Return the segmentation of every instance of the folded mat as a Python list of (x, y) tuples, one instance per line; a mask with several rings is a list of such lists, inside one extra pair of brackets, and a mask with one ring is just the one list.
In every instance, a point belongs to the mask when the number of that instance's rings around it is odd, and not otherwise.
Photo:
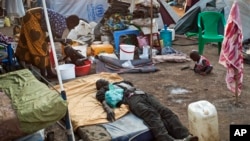
[(57, 91), (51, 89), (46, 85), (37, 80), (35, 76), (27, 69), (22, 69), (24, 70), (20, 70), (0, 75), (0, 98), (1, 96), (0, 105), (0, 140), (10, 140), (18, 138), (35, 132), (39, 130), (47, 127), (53, 124), (57, 121), (64, 117), (67, 110), (67, 102), (59, 95)]
[[(77, 78), (64, 83), (64, 89), (66, 93), (67, 97), (68, 107), (71, 120), (74, 130), (81, 126), (91, 125), (103, 123), (107, 123), (108, 122), (106, 118), (106, 113), (103, 109), (102, 105), (95, 97), (95, 95), (97, 91), (95, 86), (95, 82), (99, 79), (105, 79), (111, 82), (115, 82), (123, 80), (124, 79), (117, 74), (115, 73), (108, 73), (104, 72), (102, 73), (89, 75), (82, 77)], [(115, 111), (115, 118), (117, 119), (129, 112), (128, 107), (122, 104), (120, 108), (115, 108), (114, 113)], [(55, 88), (59, 90), (60, 89), (60, 85), (56, 85)]]

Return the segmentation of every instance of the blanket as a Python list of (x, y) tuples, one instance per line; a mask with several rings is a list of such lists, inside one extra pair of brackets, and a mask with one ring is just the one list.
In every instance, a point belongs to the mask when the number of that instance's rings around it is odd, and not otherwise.
[[(108, 121), (106, 118), (106, 113), (103, 108), (101, 103), (95, 98), (95, 95), (97, 91), (95, 86), (95, 82), (99, 79), (105, 79), (113, 83), (119, 81), (123, 80), (123, 78), (119, 76), (119, 75), (115, 73), (110, 73), (104, 72), (102, 73), (89, 75), (87, 76), (77, 78), (64, 83), (64, 89), (66, 93), (67, 97), (68, 105), (69, 112), (72, 124), (74, 130), (81, 126), (92, 125), (103, 123), (107, 123)], [(115, 114), (115, 118), (117, 119), (123, 116), (130, 111), (126, 105), (121, 105), (121, 107), (119, 108), (114, 109)], [(60, 85), (56, 85), (55, 88), (59, 90), (60, 89)]]
[(98, 57), (100, 58), (96, 59), (96, 73), (104, 72), (117, 73), (121, 74), (122, 73), (141, 73), (154, 72), (158, 70), (150, 59), (146, 59), (130, 60), (121, 60), (106, 56), (100, 56)]
[(156, 55), (152, 57), (152, 59), (155, 64), (165, 62), (181, 63), (187, 62), (192, 60), (186, 55), (184, 54), (166, 54), (164, 55)]
[(28, 69), (24, 69), (0, 75), (0, 130), (0, 140), (3, 141), (16, 139), (29, 134), (33, 133), (37, 131), (45, 128), (53, 124), (65, 116), (67, 109), (67, 102), (59, 95), (57, 91), (51, 90), (48, 86), (36, 79), (36, 78)]

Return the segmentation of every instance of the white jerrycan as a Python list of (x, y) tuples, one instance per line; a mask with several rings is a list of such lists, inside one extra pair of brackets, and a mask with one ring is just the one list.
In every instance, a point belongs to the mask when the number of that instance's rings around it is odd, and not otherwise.
[(189, 129), (191, 133), (192, 134), (199, 137), (199, 141), (219, 141), (219, 130), (217, 112), (215, 106), (209, 102), (205, 100), (201, 100), (201, 101), (194, 102), (189, 104), (188, 107), (188, 115), (189, 125)]

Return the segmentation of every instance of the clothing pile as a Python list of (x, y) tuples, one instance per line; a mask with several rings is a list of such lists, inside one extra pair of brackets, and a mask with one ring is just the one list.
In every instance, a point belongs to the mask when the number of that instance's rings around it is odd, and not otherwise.
[(0, 32), (0, 42), (3, 43), (8, 44), (15, 41), (14, 40), (12, 37), (5, 35)]
[[(149, 10), (151, 6), (151, 3), (150, 3), (146, 1), (142, 1), (144, 2), (137, 3), (135, 6), (135, 8), (133, 12), (133, 19), (144, 18), (142, 19), (147, 18), (151, 17), (151, 10)], [(154, 18), (158, 18), (159, 9), (160, 5), (158, 2), (154, 2), (153, 5), (153, 16)]]
[(112, 31), (110, 32), (117, 30), (122, 30), (127, 28), (130, 21), (132, 19), (132, 15), (129, 13), (129, 9), (128, 9), (130, 5), (131, 4), (115, 0), (110, 3), (110, 6), (106, 12), (105, 11), (104, 17), (101, 22), (103, 25), (102, 30), (105, 31)]
[(151, 59), (146, 59), (128, 60), (121, 60), (106, 56), (101, 55), (95, 60), (96, 62), (96, 73), (106, 72), (117, 73), (142, 73), (155, 72), (159, 70), (153, 63)]
[(154, 63), (168, 62), (172, 62), (179, 63), (191, 61), (191, 60), (186, 54), (176, 50), (171, 47), (165, 47), (161, 49), (161, 55), (156, 55), (152, 57), (153, 64)]
[(105, 11), (105, 15), (107, 15), (107, 16), (112, 14), (115, 13), (119, 13), (125, 15), (129, 13), (129, 10), (130, 4), (128, 3), (116, 0), (112, 0), (114, 1), (110, 2), (110, 6), (106, 12)]

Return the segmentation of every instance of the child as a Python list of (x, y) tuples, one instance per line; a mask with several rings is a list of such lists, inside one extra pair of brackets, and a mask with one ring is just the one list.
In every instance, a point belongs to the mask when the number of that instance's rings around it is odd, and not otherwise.
[(193, 50), (190, 54), (190, 58), (194, 61), (196, 62), (194, 68), (194, 72), (199, 74), (204, 75), (211, 73), (211, 72), (213, 68), (213, 66), (211, 65), (209, 60), (205, 57), (201, 55), (199, 55), (198, 51)]

